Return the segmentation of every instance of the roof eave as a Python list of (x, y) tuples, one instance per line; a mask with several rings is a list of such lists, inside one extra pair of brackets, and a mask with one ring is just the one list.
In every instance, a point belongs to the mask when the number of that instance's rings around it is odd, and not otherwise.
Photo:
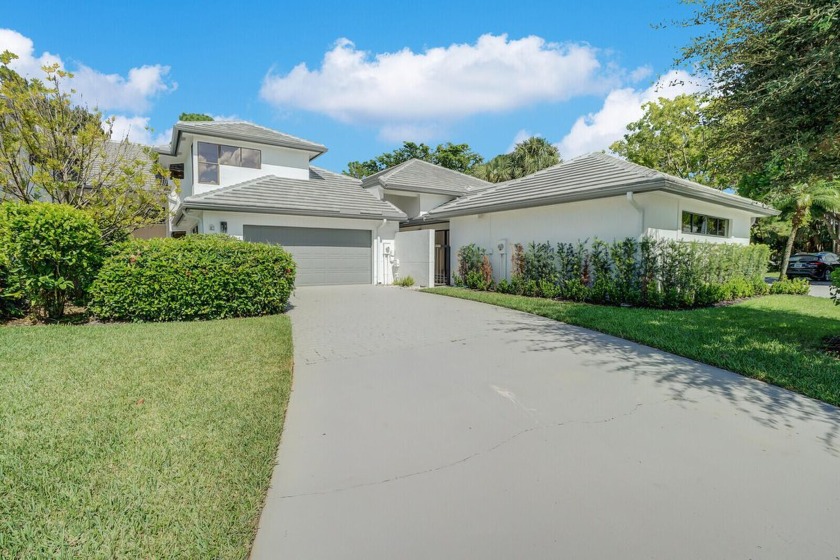
[(184, 127), (176, 125), (173, 131), (173, 135), (177, 134), (172, 143), (174, 147), (172, 155), (177, 152), (177, 148), (181, 134), (185, 132), (193, 134), (202, 135), (210, 137), (238, 141), (243, 141), (266, 145), (310, 152), (314, 154), (308, 158), (310, 162), (328, 151), (327, 147), (319, 144), (310, 143), (305, 146), (295, 145), (289, 142), (265, 140), (264, 138), (256, 139), (248, 135), (232, 133), (222, 133), (207, 131), (197, 127)]
[(374, 220), (380, 220), (385, 219), (399, 221), (408, 218), (404, 213), (394, 214), (379, 214), (345, 213), (338, 211), (330, 211), (308, 210), (290, 208), (268, 207), (215, 203), (204, 201), (196, 201), (184, 200), (183, 205), (184, 210), (189, 209), (212, 211), (222, 211), (269, 214), (296, 215), (318, 217), (329, 217)]
[(387, 190), (396, 190), (406, 192), (414, 192), (426, 194), (437, 194), (460, 197), (470, 192), (465, 190), (428, 188), (397, 184), (387, 184), (380, 180), (380, 185)]
[(663, 191), (698, 200), (710, 202), (740, 210), (749, 212), (759, 216), (776, 216), (780, 212), (753, 201), (718, 192), (710, 193), (680, 185), (662, 178), (653, 179), (636, 182), (600, 190), (596, 193), (572, 193), (541, 199), (502, 203), (490, 206), (467, 209), (455, 209), (448, 211), (438, 212), (434, 209), (428, 213), (434, 218), (447, 218), (497, 212), (566, 203), (620, 196), (629, 192), (644, 192)]

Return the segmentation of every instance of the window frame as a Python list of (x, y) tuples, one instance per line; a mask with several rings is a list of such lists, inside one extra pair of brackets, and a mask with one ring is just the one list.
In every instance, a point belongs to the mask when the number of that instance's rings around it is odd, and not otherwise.
[[(223, 144), (212, 142), (197, 141), (197, 167), (196, 182), (201, 184), (216, 185), (220, 185), (221, 166), (226, 166), (243, 168), (248, 169), (261, 169), (261, 149)], [(256, 154), (256, 165), (244, 165), (242, 156), (243, 150), (247, 150)], [(209, 161), (207, 158), (209, 154), (202, 156), (202, 146), (215, 146), (215, 161)], [(215, 182), (202, 180), (202, 170), (210, 170), (215, 169)], [(234, 161), (229, 163), (222, 162), (222, 155), (223, 149), (232, 150)]]
[(681, 231), (684, 234), (726, 238), (730, 237), (731, 226), (730, 219), (683, 210), (680, 221)]

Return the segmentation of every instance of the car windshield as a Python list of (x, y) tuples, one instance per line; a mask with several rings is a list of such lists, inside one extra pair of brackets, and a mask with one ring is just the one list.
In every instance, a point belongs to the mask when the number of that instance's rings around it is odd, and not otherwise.
[(790, 262), (817, 262), (820, 260), (818, 256), (812, 255), (797, 255), (790, 258)]

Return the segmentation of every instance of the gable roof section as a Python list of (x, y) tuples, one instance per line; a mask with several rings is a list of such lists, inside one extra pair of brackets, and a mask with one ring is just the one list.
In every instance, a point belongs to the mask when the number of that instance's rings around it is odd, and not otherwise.
[(178, 144), (182, 133), (191, 133), (205, 135), (235, 141), (245, 141), (312, 152), (311, 160), (327, 151), (327, 148), (323, 145), (277, 131), (245, 121), (178, 121), (173, 128), (173, 136), (169, 146), (162, 149), (162, 153), (173, 155), (177, 153)]
[(246, 212), (368, 219), (383, 219), (404, 220), (407, 216), (392, 204), (378, 199), (371, 193), (361, 188), (359, 180), (311, 166), (309, 180), (284, 178), (273, 175), (268, 175), (252, 180), (188, 197), (183, 202), (182, 208), (187, 209), (216, 210)]
[(592, 153), (546, 169), (522, 178), (498, 184), (488, 189), (453, 200), (430, 211), (429, 215), (434, 218), (443, 218), (540, 206), (617, 196), (630, 192), (662, 191), (746, 211), (758, 216), (770, 216), (779, 214), (776, 210), (750, 199), (726, 193), (704, 185), (669, 175), (601, 153)]
[(460, 196), (488, 188), (493, 185), (480, 179), (418, 159), (412, 159), (395, 166), (384, 170), (364, 178), (361, 186), (365, 188), (376, 186), (381, 186), (386, 189), (433, 194)]

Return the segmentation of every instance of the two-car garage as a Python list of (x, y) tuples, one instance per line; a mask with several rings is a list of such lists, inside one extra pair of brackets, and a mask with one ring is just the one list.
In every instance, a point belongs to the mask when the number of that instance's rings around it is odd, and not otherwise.
[(280, 244), (291, 253), (297, 265), (296, 285), (301, 286), (355, 284), (370, 284), (372, 280), (372, 230), (293, 227), (258, 225), (243, 225), (243, 238), (248, 241)]

